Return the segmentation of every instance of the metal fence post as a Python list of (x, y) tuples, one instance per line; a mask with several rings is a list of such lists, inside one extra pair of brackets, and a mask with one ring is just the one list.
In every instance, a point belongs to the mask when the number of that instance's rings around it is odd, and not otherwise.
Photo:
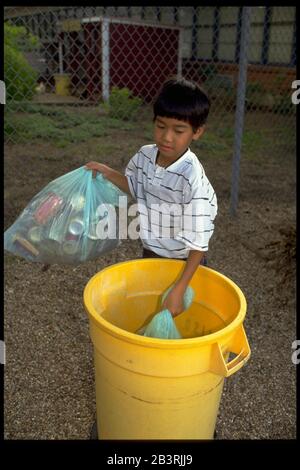
[(110, 78), (110, 66), (109, 59), (110, 49), (109, 40), (110, 42), (109, 33), (109, 21), (107, 18), (103, 18), (101, 31), (102, 35), (102, 96), (104, 101), (108, 101), (110, 92), (109, 90)]
[(250, 21), (251, 7), (243, 7), (242, 17), (241, 36), (240, 53), (239, 64), (238, 85), (236, 102), (235, 123), (235, 130), (232, 169), (231, 201), (230, 204), (230, 213), (233, 217), (236, 214), (238, 200), (239, 178), (239, 173), (242, 143), (244, 123), (247, 76), (247, 69), (248, 61), (247, 54), (249, 45), (250, 31)]
[(62, 74), (63, 74), (63, 45), (62, 40), (59, 40), (59, 73)]
[(177, 71), (177, 75), (178, 79), (181, 79), (182, 77), (182, 63), (183, 59), (182, 55), (183, 41), (183, 31), (181, 28), (179, 31), (179, 35), (178, 52), (178, 58)]
[(4, 81), (0, 80), (0, 104), (6, 104), (6, 89)]

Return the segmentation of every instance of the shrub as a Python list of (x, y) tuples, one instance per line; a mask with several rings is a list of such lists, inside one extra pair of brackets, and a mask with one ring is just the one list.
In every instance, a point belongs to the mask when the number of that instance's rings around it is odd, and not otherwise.
[(38, 47), (38, 39), (26, 31), (24, 27), (13, 26), (6, 22), (4, 25), (4, 78), (6, 89), (6, 94), (7, 100), (17, 101), (30, 99), (33, 95), (35, 91), (36, 81), (38, 77), (38, 73), (30, 66), (23, 53), (32, 49)]
[(108, 102), (104, 103), (104, 107), (112, 118), (118, 118), (124, 120), (132, 120), (136, 118), (139, 109), (142, 103), (141, 99), (137, 97), (133, 97), (131, 92), (128, 88), (124, 88), (120, 89), (116, 87), (112, 87), (112, 88)]

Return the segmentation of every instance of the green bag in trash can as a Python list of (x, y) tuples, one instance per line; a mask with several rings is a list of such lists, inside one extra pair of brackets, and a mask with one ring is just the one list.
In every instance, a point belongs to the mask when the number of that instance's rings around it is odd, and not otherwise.
[[(137, 333), (144, 336), (165, 339), (181, 339), (182, 337), (179, 332), (177, 328), (172, 315), (168, 309), (165, 309), (154, 315), (151, 321), (146, 325), (139, 329)], [(184, 294), (183, 301), (185, 311), (193, 303), (194, 296), (194, 291), (189, 285)], [(172, 285), (164, 294), (161, 303), (162, 305), (166, 297), (170, 291), (173, 287)]]
[(99, 172), (94, 179), (92, 173), (83, 166), (53, 180), (32, 199), (17, 219), (4, 233), (4, 249), (27, 260), (47, 264), (69, 264), (76, 265), (95, 258), (110, 251), (119, 245), (117, 215), (115, 207), (119, 206), (120, 196), (128, 197), (119, 188), (106, 179)]

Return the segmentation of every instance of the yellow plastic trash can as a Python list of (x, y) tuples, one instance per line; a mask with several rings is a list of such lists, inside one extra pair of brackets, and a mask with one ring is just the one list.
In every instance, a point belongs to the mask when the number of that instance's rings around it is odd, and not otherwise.
[[(246, 310), (246, 300), (238, 286), (225, 276), (207, 267), (199, 266), (189, 285), (195, 290), (195, 298), (191, 307), (175, 319), (177, 327), (184, 339), (168, 340), (141, 336), (134, 333), (152, 313), (160, 311), (160, 302), (163, 292), (177, 280), (185, 265), (184, 261), (163, 259), (143, 259), (119, 263), (105, 268), (90, 279), (84, 290), (84, 305), (89, 317), (90, 333), (94, 348), (97, 420), (98, 439), (158, 440), (163, 439), (213, 439), (224, 379), (239, 370), (249, 358), (250, 350), (243, 326)], [(230, 352), (236, 356), (231, 360)]]
[(57, 95), (64, 96), (69, 96), (70, 94), (70, 89), (71, 79), (70, 74), (62, 73), (60, 74), (56, 74), (54, 75), (55, 85), (55, 92)]

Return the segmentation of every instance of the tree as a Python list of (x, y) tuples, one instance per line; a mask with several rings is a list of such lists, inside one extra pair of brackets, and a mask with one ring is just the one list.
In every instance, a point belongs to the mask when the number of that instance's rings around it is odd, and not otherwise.
[(39, 47), (39, 39), (27, 31), (24, 27), (14, 26), (5, 21), (4, 26), (4, 78), (6, 89), (6, 98), (7, 102), (10, 100), (16, 101), (25, 100), (30, 100), (34, 93), (38, 74), (30, 65), (24, 55), (24, 52), (30, 51)]

